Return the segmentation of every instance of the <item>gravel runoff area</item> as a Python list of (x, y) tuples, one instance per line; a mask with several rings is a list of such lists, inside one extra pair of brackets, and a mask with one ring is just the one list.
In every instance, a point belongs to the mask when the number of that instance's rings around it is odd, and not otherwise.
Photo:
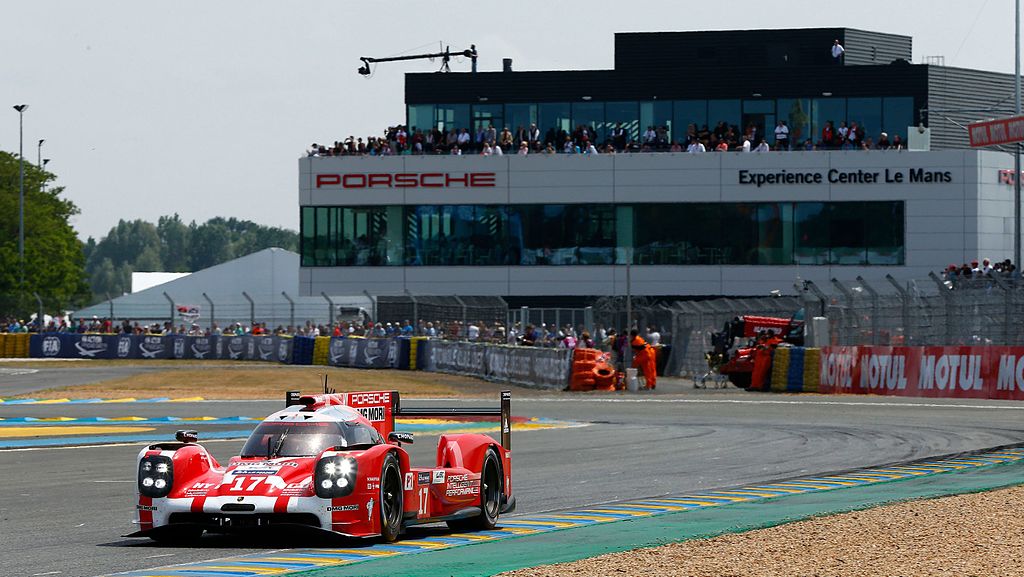
[(988, 492), (909, 502), (792, 523), (771, 528), (595, 557), (575, 562), (520, 570), (501, 574), (505, 577), (605, 576), (642, 577), (672, 575), (700, 577), (849, 576), (1024, 576), (1024, 486)]

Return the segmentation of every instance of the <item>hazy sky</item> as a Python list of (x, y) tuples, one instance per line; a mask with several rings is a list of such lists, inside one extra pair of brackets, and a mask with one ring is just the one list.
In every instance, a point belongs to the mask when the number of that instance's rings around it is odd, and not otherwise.
[[(177, 212), (186, 221), (232, 216), (297, 230), (297, 159), (310, 143), (377, 134), (389, 124), (404, 121), (403, 73), (435, 70), (439, 64), (423, 61), (379, 65), (370, 80), (357, 75), (358, 57), (434, 51), (440, 40), (459, 50), (477, 44), (481, 71), (500, 70), (502, 57), (513, 57), (515, 70), (604, 69), (613, 67), (613, 32), (805, 27), (852, 27), (914, 36), (914, 62), (926, 55), (945, 55), (947, 65), (1013, 72), (1013, 0), (824, 2), (820, 0), (746, 1), (552, 1), (483, 2), (261, 1), (173, 2), (38, 0), (5, 3), (2, 12), (0, 98), (0, 150), (18, 151), (18, 114), (10, 107), (25, 102), (25, 157), (35, 163), (38, 139), (44, 139), (43, 156), (81, 212), (74, 223), (82, 238), (104, 236), (119, 218), (152, 220)], [(469, 62), (452, 62), (453, 70), (468, 71)]]

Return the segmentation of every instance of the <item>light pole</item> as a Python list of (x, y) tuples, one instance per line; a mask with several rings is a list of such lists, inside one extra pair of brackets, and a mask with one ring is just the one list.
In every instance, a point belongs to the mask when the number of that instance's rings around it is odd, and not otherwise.
[(24, 288), (25, 262), (24, 251), (24, 167), (23, 144), (23, 112), (28, 108), (27, 104), (14, 105), (14, 109), (19, 112), (19, 269), (20, 273), (19, 296), (19, 307), (20, 305), (21, 293)]
[[(1021, 264), (1021, 143), (1017, 141), (1014, 145), (1014, 215), (1015, 219), (1014, 258), (1013, 264), (1020, 270)], [(1020, 0), (1015, 0), (1015, 113), (1019, 118), (1022, 109), (1021, 96), (1021, 83), (1020, 79), (1021, 69), (1021, 33)]]
[(42, 192), (46, 192), (47, 180), (45, 173), (45, 169), (51, 159), (45, 157), (42, 161), (42, 168), (44, 172), (41, 187)]
[(37, 152), (37, 167), (41, 169), (43, 167), (41, 153), (41, 148), (46, 139), (41, 139), (38, 141)]

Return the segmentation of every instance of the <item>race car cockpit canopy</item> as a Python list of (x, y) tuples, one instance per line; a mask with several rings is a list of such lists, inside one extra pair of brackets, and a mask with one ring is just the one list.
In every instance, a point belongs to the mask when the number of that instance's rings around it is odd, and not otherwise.
[(362, 450), (384, 442), (382, 435), (374, 428), (358, 418), (358, 413), (347, 407), (331, 407), (328, 411), (347, 411), (353, 413), (353, 418), (336, 420), (322, 418), (307, 420), (300, 417), (296, 419), (288, 418), (277, 420), (267, 419), (254, 430), (243, 447), (241, 454), (242, 458), (310, 457), (318, 455), (325, 450), (333, 448), (344, 450)]

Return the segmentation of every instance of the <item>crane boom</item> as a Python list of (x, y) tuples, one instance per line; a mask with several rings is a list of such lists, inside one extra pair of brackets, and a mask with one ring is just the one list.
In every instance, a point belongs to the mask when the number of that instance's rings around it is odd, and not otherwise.
[[(398, 56), (381, 58), (365, 57), (359, 58), (364, 64), (358, 68), (359, 75), (370, 75), (370, 64), (376, 63), (402, 61), (423, 59), (442, 58), (442, 65), (439, 71), (444, 72), (450, 71), (449, 62), (453, 53), (450, 51), (450, 47), (446, 47), (445, 51), (436, 53)], [(475, 73), (477, 53), (475, 45), (471, 45), (470, 49), (454, 53), (456, 56), (460, 55), (472, 59), (473, 63), (473, 70)]]

